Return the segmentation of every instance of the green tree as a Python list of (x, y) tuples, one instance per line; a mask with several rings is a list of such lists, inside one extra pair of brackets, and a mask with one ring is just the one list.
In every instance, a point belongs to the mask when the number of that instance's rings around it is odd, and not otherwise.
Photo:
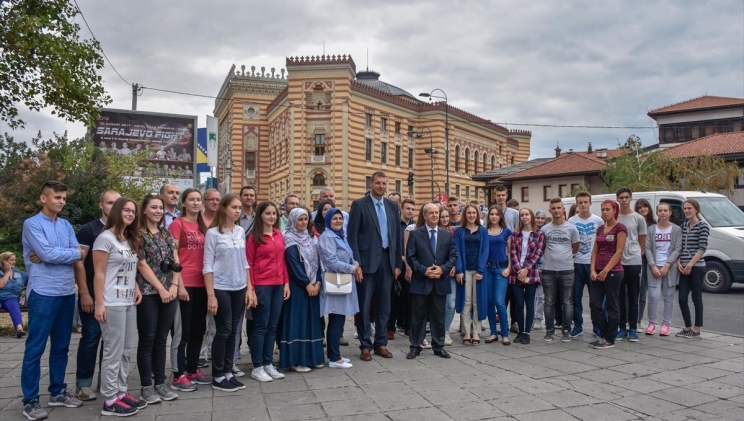
[(69, 121), (93, 122), (100, 108), (112, 101), (102, 85), (102, 79), (96, 72), (104, 66), (100, 44), (95, 40), (82, 40), (79, 35), (80, 26), (72, 20), (79, 14), (78, 8), (67, 0), (0, 0), (0, 91), (0, 119), (7, 122), (12, 129), (25, 128), (25, 123), (19, 116), (18, 104), (23, 104), (31, 110), (38, 111), (45, 107), (51, 107), (53, 113)]

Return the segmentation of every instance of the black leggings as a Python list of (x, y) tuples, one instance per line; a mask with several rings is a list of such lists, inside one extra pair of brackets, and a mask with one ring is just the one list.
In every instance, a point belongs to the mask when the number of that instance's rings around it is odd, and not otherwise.
[[(207, 295), (205, 287), (185, 287), (189, 297), (189, 301), (180, 301), (180, 306), (182, 326), (182, 332), (181, 341), (178, 348), (178, 369), (190, 374), (195, 373), (198, 367), (198, 360), (204, 335), (206, 331)], [(182, 372), (176, 374), (181, 375)]]
[(688, 300), (689, 293), (692, 292), (692, 299), (695, 309), (695, 327), (703, 327), (703, 302), (702, 297), (704, 274), (705, 276), (705, 267), (693, 266), (689, 275), (680, 274), (678, 295), (680, 310), (684, 320), (685, 327), (691, 327), (692, 323), (690, 310)]
[(175, 314), (178, 309), (178, 300), (174, 300), (168, 303), (163, 303), (159, 294), (144, 295), (141, 302), (137, 307), (137, 326), (138, 334), (137, 363), (142, 387), (152, 386), (154, 376), (154, 385), (165, 384), (165, 369), (166, 355), (168, 351), (167, 340)]

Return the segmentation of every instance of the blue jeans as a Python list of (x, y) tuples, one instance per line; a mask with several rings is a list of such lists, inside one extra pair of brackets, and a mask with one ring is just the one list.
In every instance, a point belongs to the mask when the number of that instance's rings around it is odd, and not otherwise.
[(590, 292), (592, 282), (590, 276), (590, 264), (576, 264), (575, 262), (574, 267), (573, 301), (573, 317), (574, 327), (582, 328), (583, 322), (583, 306), (582, 302), (584, 286), (586, 286), (587, 290)]
[(446, 296), (445, 307), (445, 316), (444, 325), (445, 337), (449, 331), (451, 325), (454, 318), (455, 310), (455, 294), (456, 282), (454, 278), (450, 278), (451, 288), (451, 293)]
[(509, 333), (509, 327), (508, 318), (505, 301), (508, 284), (508, 279), (503, 276), (501, 272), (506, 268), (507, 261), (502, 265), (498, 265), (489, 267), (486, 272), (487, 289), (488, 299), (488, 318), (491, 335), (498, 335), (496, 319), (496, 314), (498, 310), (500, 328), (502, 337), (508, 337)]
[(82, 327), (77, 354), (76, 387), (91, 387), (97, 359), (100, 361), (99, 352), (99, 346), (101, 339), (101, 329), (100, 324), (95, 318), (94, 313), (88, 313), (79, 308), (79, 315)]
[(68, 386), (64, 381), (68, 358), (69, 345), (71, 337), (75, 300), (74, 294), (66, 296), (44, 296), (32, 291), (28, 298), (28, 335), (25, 346), (21, 378), (21, 387), (24, 395), (23, 404), (39, 398), (40, 366), (40, 361), (46, 347), (47, 339), (50, 339), (49, 366), (50, 383), (48, 390), (52, 396), (57, 395)]
[(541, 280), (545, 296), (544, 313), (546, 328), (547, 331), (552, 332), (555, 330), (556, 309), (556, 303), (559, 298), (562, 300), (562, 306), (561, 329), (565, 331), (570, 331), (571, 320), (573, 317), (573, 297), (574, 269), (560, 271), (548, 270), (542, 269)]
[(276, 338), (276, 331), (283, 304), (283, 297), (284, 285), (272, 285), (270, 286), (255, 286), (255, 291), (258, 303), (256, 308), (252, 309), (253, 319), (253, 330), (249, 339), (249, 346), (254, 367), (260, 367), (272, 364), (274, 345)]
[[(511, 284), (510, 287), (512, 289), (514, 298), (514, 303), (516, 310), (516, 322), (519, 328), (519, 333), (525, 333), (529, 334), (534, 320), (535, 292), (537, 287), (537, 283), (530, 283), (526, 284)], [(525, 318), (525, 305), (526, 307), (526, 321)]]

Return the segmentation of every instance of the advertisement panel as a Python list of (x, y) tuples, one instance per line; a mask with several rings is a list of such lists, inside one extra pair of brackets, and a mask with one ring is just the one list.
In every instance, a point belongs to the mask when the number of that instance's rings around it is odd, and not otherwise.
[(169, 181), (181, 187), (194, 185), (197, 116), (192, 116), (128, 110), (103, 109), (97, 118), (92, 134), (94, 144), (103, 151), (124, 156), (143, 151), (149, 154), (150, 168), (143, 169), (140, 174), (133, 174), (134, 177), (150, 177)]

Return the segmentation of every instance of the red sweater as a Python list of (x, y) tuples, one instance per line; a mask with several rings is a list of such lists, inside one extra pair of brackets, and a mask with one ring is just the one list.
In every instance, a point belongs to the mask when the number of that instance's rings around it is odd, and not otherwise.
[(273, 236), (267, 235), (263, 236), (265, 244), (256, 244), (251, 234), (246, 241), (246, 250), (247, 258), (250, 269), (251, 284), (261, 286), (282, 285), (289, 282), (288, 272), (286, 268), (285, 259), (285, 247), (282, 234), (278, 229), (273, 228)]

